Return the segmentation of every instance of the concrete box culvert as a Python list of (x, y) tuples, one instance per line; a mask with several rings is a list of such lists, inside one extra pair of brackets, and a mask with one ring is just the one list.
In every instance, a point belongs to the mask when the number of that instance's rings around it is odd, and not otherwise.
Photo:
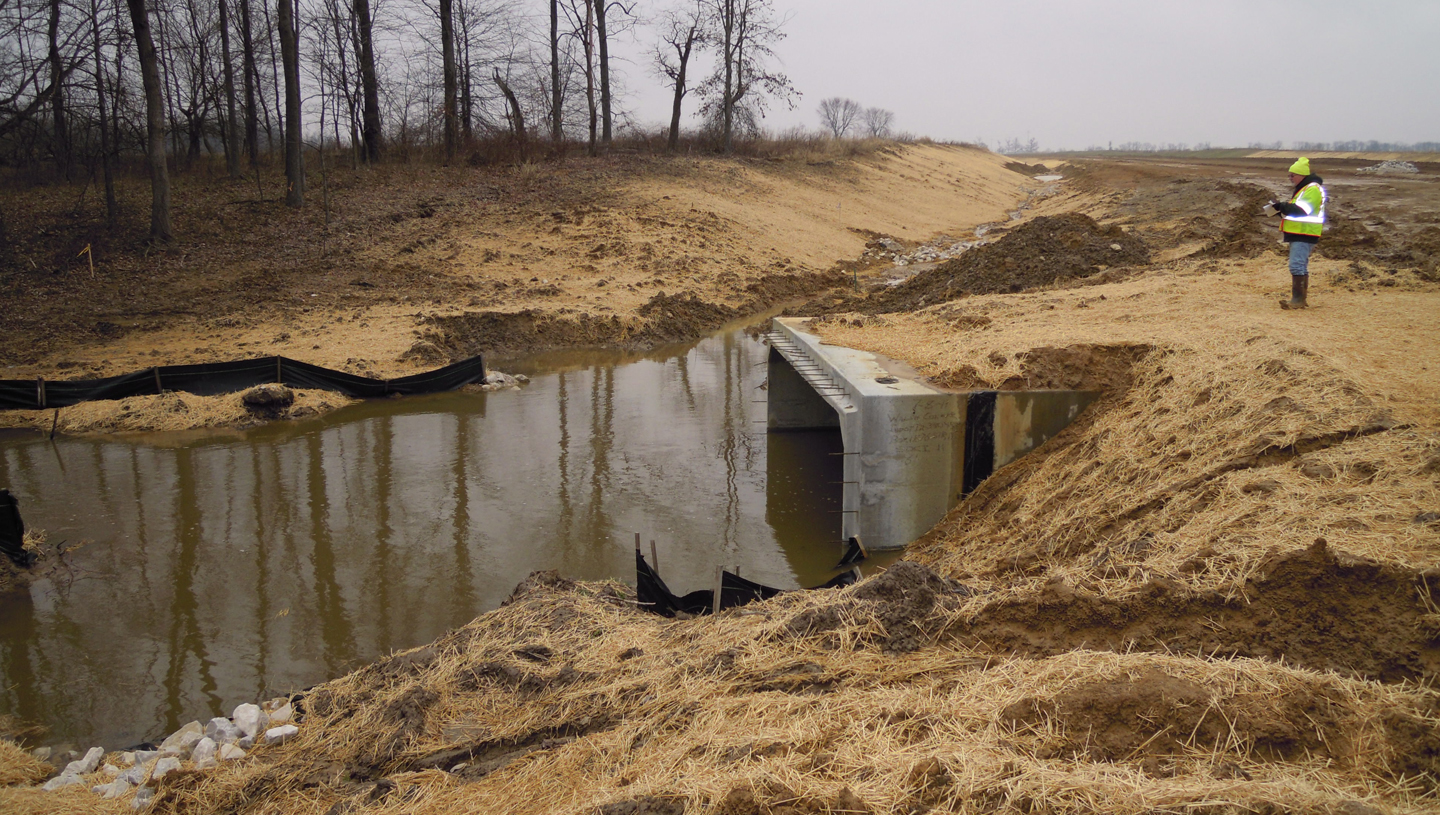
[(953, 392), (937, 389), (877, 354), (826, 344), (803, 328), (802, 318), (776, 318), (770, 337), (766, 428), (771, 432), (840, 428), (845, 457), (842, 499), (842, 538), (859, 537), (868, 549), (899, 549), (924, 534), (985, 477), (1055, 436), (1098, 397), (1098, 392), (1065, 390)]

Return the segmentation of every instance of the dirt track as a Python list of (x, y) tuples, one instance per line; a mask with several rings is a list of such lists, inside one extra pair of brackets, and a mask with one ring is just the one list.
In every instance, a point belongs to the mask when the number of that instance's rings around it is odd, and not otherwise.
[[(1275, 301), (1289, 288), (1272, 224), (1252, 214), (1256, 202), (1280, 191), (1283, 165), (1234, 162), (1095, 162), (1069, 168), (1061, 193), (1030, 203), (1024, 221), (993, 232), (990, 243), (865, 297), (830, 291), (806, 308), (828, 341), (885, 352), (956, 388), (1095, 387), (1106, 393), (1080, 420), (1039, 450), (996, 473), (882, 576), (844, 590), (790, 594), (738, 612), (674, 623), (635, 610), (624, 587), (575, 585), (553, 574), (528, 579), (504, 607), (431, 644), (334, 680), (299, 700), (308, 713), (299, 739), (213, 772), (184, 774), (162, 786), (159, 811), (660, 813), (981, 812), (1417, 813), (1432, 811), (1440, 783), (1440, 603), (1440, 342), (1440, 294), (1430, 233), (1440, 219), (1440, 185), (1433, 166), (1414, 179), (1368, 179), (1344, 164), (1318, 168), (1330, 183), (1334, 228), (1313, 264), (1312, 309), (1282, 313)], [(873, 233), (901, 232), (877, 204), (870, 224), (825, 224), (834, 191), (856, 183), (899, 209), (914, 166), (899, 163), (881, 180), (873, 167), (820, 169), (817, 180), (763, 174), (745, 184), (795, 185), (790, 203), (747, 215), (744, 194), (723, 205), (710, 185), (646, 198), (711, 206), (690, 229), (657, 224), (657, 232), (763, 261), (793, 234), (789, 266), (757, 263), (736, 281), (653, 289), (654, 263), (627, 279), (614, 269), (644, 255), (633, 236), (583, 278), (539, 275), (497, 316), (479, 276), (472, 302), (407, 325), (450, 354), (517, 341), (628, 342), (643, 319), (663, 333), (730, 316), (823, 284), (824, 257), (859, 257)], [(559, 230), (594, 228), (548, 269), (566, 268), (581, 247), (613, 244), (612, 224), (641, 217), (631, 211), (546, 216)], [(72, 800), (19, 791), (10, 800), (39, 810)], [(485, 238), (416, 252), (500, 251)], [(867, 259), (854, 264), (877, 283), (899, 272)], [(1070, 275), (1006, 278), (1053, 261)], [(625, 292), (604, 304), (629, 311), (600, 312), (590, 288)], [(786, 205), (801, 219), (765, 231)], [(998, 185), (987, 207), (1013, 205)], [(1123, 265), (1098, 260), (1133, 247)]]

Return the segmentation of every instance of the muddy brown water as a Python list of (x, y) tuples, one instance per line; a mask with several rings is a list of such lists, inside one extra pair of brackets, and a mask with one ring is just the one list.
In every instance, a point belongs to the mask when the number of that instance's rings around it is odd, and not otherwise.
[(738, 566), (746, 578), (789, 589), (828, 580), (839, 553), (841, 444), (838, 432), (765, 434), (766, 345), (735, 330), (688, 346), (646, 353), (570, 352), (495, 363), (496, 368), (533, 377), (522, 390), (369, 401), (317, 419), (235, 431), (46, 440), (32, 435), (0, 439), (0, 483), (18, 496), (26, 522), (70, 550), (54, 575), (0, 601), (0, 711), (49, 728), (44, 742), (115, 749), (164, 735), (183, 724), (332, 678), (391, 651), (420, 645), (498, 605), (530, 571), (549, 568), (578, 579), (634, 580), (634, 533), (657, 543), (661, 573), (677, 593), (709, 586), (716, 565)]

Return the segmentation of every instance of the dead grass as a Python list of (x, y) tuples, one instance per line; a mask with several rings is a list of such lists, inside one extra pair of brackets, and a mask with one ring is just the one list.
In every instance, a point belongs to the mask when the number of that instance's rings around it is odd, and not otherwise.
[(43, 781), (54, 768), (50, 765), (35, 758), (12, 741), (0, 738), (0, 787), (34, 784)]
[(191, 430), (244, 427), (279, 418), (297, 419), (321, 415), (357, 401), (333, 391), (296, 388), (294, 404), (280, 417), (261, 417), (246, 408), (239, 393), (208, 397), (182, 392), (87, 402), (56, 410), (30, 410), (0, 411), (0, 427), (24, 427), (48, 433), (53, 427), (57, 433), (69, 435)]
[[(1260, 661), (1077, 651), (1044, 660), (1009, 659), (935, 640), (906, 655), (881, 650), (887, 607), (858, 601), (859, 589), (788, 595), (759, 609), (678, 623), (635, 612), (613, 586), (535, 585), (515, 602), (428, 646), (374, 665), (318, 688), (305, 699), (312, 712), (297, 742), (258, 751), (252, 760), (167, 784), (160, 811), (324, 812), (336, 805), (366, 813), (594, 813), (620, 801), (672, 800), (689, 812), (837, 812), (859, 800), (873, 811), (1018, 812), (1139, 813), (1173, 809), (1329, 811), (1346, 800), (1383, 798), (1390, 812), (1425, 812), (1434, 781), (1409, 777), (1400, 769), (1413, 748), (1394, 717), (1433, 728), (1434, 690), (1376, 684)], [(1157, 678), (1195, 688), (1197, 702), (1147, 698), (1139, 712), (1157, 719), (1131, 754), (1099, 759), (1089, 749), (1113, 722), (1068, 709), (1066, 701), (1103, 683), (1143, 685)], [(837, 604), (850, 609), (842, 623), (822, 633), (800, 634), (794, 621)], [(1190, 702), (1202, 705), (1193, 732), (1174, 732), (1168, 722)], [(1038, 708), (1053, 711), (1025, 724), (1016, 711)], [(1298, 744), (1282, 759), (1275, 751), (1278, 737)], [(966, 615), (974, 602), (950, 606), (954, 615)]]

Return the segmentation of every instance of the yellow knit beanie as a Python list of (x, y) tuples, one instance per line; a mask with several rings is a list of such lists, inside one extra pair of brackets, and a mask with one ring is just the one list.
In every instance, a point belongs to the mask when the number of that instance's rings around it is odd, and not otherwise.
[(1305, 157), (1300, 157), (1289, 169), (1290, 173), (1302, 176), (1309, 176), (1311, 173), (1309, 159)]

